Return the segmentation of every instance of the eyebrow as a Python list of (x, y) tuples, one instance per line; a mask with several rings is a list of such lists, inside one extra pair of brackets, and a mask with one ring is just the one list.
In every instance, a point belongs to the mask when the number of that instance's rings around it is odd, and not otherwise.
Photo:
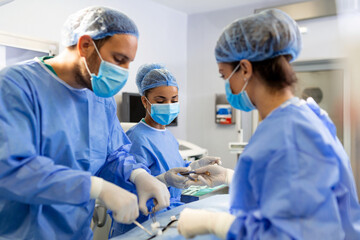
[(129, 61), (130, 59), (127, 55), (120, 53), (115, 53), (113, 54), (117, 57), (122, 57), (126, 60)]
[(166, 97), (162, 96), (156, 96), (153, 98), (159, 98), (166, 99)]
[[(166, 99), (166, 97), (162, 96), (156, 96), (153, 98), (159, 98)], [(179, 96), (177, 95), (173, 96), (170, 98), (175, 98)]]

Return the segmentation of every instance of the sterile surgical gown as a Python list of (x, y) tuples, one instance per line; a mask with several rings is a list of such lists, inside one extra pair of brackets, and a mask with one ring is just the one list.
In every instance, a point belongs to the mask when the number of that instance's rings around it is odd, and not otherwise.
[(0, 239), (77, 239), (93, 239), (90, 224), (95, 202), (89, 199), (91, 183), (90, 176), (94, 174), (124, 187), (135, 187), (128, 180), (133, 169), (140, 167), (129, 153), (131, 144), (121, 127), (116, 115), (116, 105), (113, 98), (106, 99), (95, 96), (93, 92), (87, 89), (75, 89), (65, 83), (53, 73), (40, 60), (36, 59), (3, 69), (0, 73)]
[(276, 109), (261, 122), (239, 159), (230, 188), (231, 201), (230, 210), (236, 217), (227, 235), (228, 239), (351, 239), (360, 239), (360, 210), (353, 175), (348, 157), (336, 135), (336, 128), (328, 116), (319, 107), (311, 97), (306, 101), (293, 98)]
[[(179, 144), (171, 132), (167, 129), (162, 130), (154, 128), (148, 125), (142, 120), (137, 124), (128, 130), (126, 133), (132, 143), (130, 152), (138, 163), (144, 164), (150, 171), (151, 175), (156, 176), (161, 174), (173, 168), (180, 167), (185, 167), (189, 165), (182, 158), (179, 152)], [(170, 205), (167, 210), (183, 204), (180, 200), (182, 190), (174, 187), (169, 187), (170, 197)], [(136, 225), (128, 225), (117, 223), (113, 223), (112, 234), (113, 237), (123, 233), (134, 227)], [(146, 220), (145, 216), (141, 215), (139, 218), (140, 222)]]

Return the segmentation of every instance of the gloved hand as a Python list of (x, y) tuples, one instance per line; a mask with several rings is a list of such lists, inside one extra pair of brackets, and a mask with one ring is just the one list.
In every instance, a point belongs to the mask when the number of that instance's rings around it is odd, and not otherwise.
[(177, 226), (178, 232), (186, 238), (192, 238), (197, 235), (208, 234), (214, 234), (218, 237), (222, 239), (226, 239), (227, 234), (235, 218), (236, 217), (228, 213), (222, 212), (212, 212), (205, 210), (198, 210), (186, 208), (180, 213), (179, 221)]
[(139, 210), (136, 195), (133, 194), (121, 188), (114, 184), (104, 180), (98, 177), (92, 176), (91, 179), (91, 183), (90, 198), (94, 199), (98, 198), (103, 201), (106, 207), (113, 212), (113, 216), (116, 221), (119, 222), (128, 224), (133, 222), (139, 215)]
[(190, 166), (191, 170), (195, 170), (195, 169), (209, 165), (213, 165), (216, 164), (220, 165), (222, 164), (221, 159), (222, 158), (218, 157), (207, 156), (197, 160), (196, 160), (189, 165), (189, 168)]
[(222, 167), (223, 166), (213, 165), (209, 165), (195, 170), (199, 180), (205, 184), (211, 187), (219, 186), (220, 185), (225, 184), (229, 185), (231, 183), (234, 172), (234, 170)]
[(197, 180), (196, 182), (190, 179), (189, 177), (185, 176), (178, 175), (178, 173), (183, 172), (187, 172), (191, 170), (189, 167), (180, 167), (178, 168), (173, 168), (164, 173), (160, 174), (161, 175), (156, 176), (156, 178), (168, 186), (170, 186), (181, 189), (187, 188), (192, 185), (203, 185), (205, 184)]
[(170, 205), (170, 194), (165, 184), (160, 181), (142, 169), (137, 169), (132, 172), (138, 171), (135, 177), (131, 176), (132, 182), (135, 184), (139, 199), (139, 207), (143, 214), (148, 215), (149, 213), (147, 208), (146, 203), (150, 198), (155, 198), (157, 205), (155, 205), (155, 211), (162, 209)]

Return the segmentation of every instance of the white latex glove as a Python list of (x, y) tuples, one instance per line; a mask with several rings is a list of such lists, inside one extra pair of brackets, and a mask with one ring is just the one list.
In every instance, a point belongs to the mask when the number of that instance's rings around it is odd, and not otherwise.
[(213, 164), (222, 165), (221, 158), (219, 157), (207, 156), (197, 160), (196, 160), (189, 165), (189, 168), (190, 166), (191, 170), (195, 170), (195, 169), (209, 165), (215, 165)]
[(147, 201), (152, 198), (155, 198), (157, 205), (155, 205), (155, 211), (162, 209), (170, 205), (170, 194), (168, 190), (166, 185), (151, 175), (147, 173), (144, 169), (137, 169), (132, 172), (130, 179), (136, 186), (137, 191), (139, 199), (139, 207), (143, 214), (148, 215), (149, 213), (146, 204)]
[(236, 217), (228, 213), (222, 212), (212, 212), (205, 210), (198, 210), (186, 208), (181, 212), (179, 219), (177, 227), (179, 233), (186, 238), (192, 238), (197, 235), (210, 234), (214, 234), (218, 237), (222, 239), (226, 239), (227, 234), (235, 218)]
[(189, 177), (185, 176), (178, 175), (178, 173), (183, 172), (187, 172), (191, 170), (189, 167), (181, 167), (177, 168), (173, 168), (168, 171), (157, 176), (155, 177), (159, 180), (168, 186), (170, 186), (181, 189), (187, 188), (192, 185), (207, 185), (200, 181), (196, 181), (196, 182), (190, 179)]
[(98, 177), (92, 176), (91, 181), (90, 198), (95, 199), (97, 198), (104, 202), (106, 207), (113, 212), (113, 217), (117, 222), (129, 224), (133, 222), (139, 215), (139, 210), (136, 195), (133, 194), (114, 184), (104, 180)]
[(195, 170), (199, 180), (205, 184), (211, 187), (219, 186), (220, 185), (225, 184), (230, 185), (234, 172), (234, 170), (222, 167), (223, 166), (213, 165), (209, 165)]

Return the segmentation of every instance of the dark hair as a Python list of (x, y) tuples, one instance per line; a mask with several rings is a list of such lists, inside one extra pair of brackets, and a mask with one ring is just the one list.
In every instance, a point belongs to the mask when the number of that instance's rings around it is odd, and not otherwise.
[(148, 97), (149, 92), (150, 93), (153, 88), (149, 89), (148, 89), (144, 91), (144, 95), (147, 99)]
[[(287, 55), (282, 55), (274, 58), (263, 60), (264, 61), (251, 62), (254, 74), (258, 75), (265, 84), (271, 89), (275, 91), (280, 90), (286, 87), (290, 87), (293, 88), (297, 81), (295, 73), (289, 63), (291, 56)], [(233, 70), (240, 62), (232, 62), (230, 63), (233, 67)], [(239, 67), (237, 71), (241, 70)]]
[[(95, 40), (93, 40), (95, 44), (99, 51), (100, 49), (103, 45), (104, 45), (106, 41), (108, 41), (111, 36), (107, 36), (101, 39)], [(71, 49), (72, 49), (72, 50), (76, 48), (77, 44), (74, 44), (74, 45), (67, 47)]]

